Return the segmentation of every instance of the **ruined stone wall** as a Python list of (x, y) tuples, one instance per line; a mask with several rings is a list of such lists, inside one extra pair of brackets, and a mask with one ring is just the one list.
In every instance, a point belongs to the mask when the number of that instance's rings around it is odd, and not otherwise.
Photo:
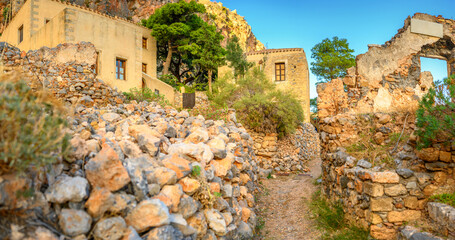
[[(367, 53), (357, 56), (356, 67), (349, 69), (345, 78), (318, 85), (318, 106), (320, 123), (323, 192), (332, 200), (341, 202), (349, 219), (370, 230), (371, 236), (376, 239), (395, 239), (405, 223), (411, 223), (427, 219), (428, 212), (427, 203), (430, 196), (441, 193), (452, 193), (455, 189), (455, 144), (448, 142), (436, 142), (428, 149), (416, 150), (415, 121), (415, 113), (420, 99), (434, 83), (429, 72), (420, 73), (420, 56), (429, 56), (447, 60), (449, 71), (453, 68), (455, 52), (455, 25), (453, 20), (418, 13), (412, 18), (440, 24), (442, 31), (440, 37), (416, 33), (412, 28), (411, 18), (406, 19), (405, 25), (392, 40), (380, 46), (371, 46)], [(454, 237), (453, 232), (446, 231), (438, 233)]]
[(307, 169), (306, 165), (309, 160), (319, 157), (320, 153), (319, 135), (313, 125), (309, 123), (304, 123), (297, 128), (294, 134), (279, 139), (277, 133), (259, 133), (251, 131), (248, 131), (254, 141), (253, 149), (257, 158), (258, 164), (262, 169), (273, 170), (279, 172), (304, 171)]
[(17, 71), (22, 73), (32, 81), (35, 87), (39, 84), (51, 91), (57, 97), (69, 103), (76, 103), (82, 101), (89, 106), (94, 104), (101, 105), (118, 103), (122, 103), (124, 98), (115, 88), (112, 88), (101, 80), (96, 78), (96, 52), (94, 46), (90, 43), (82, 42), (78, 44), (62, 44), (54, 48), (50, 48), (44, 47), (36, 51), (22, 52), (17, 48), (6, 45), (1, 45), (0, 52), (2, 53), (3, 67), (4, 71)]
[[(438, 58), (448, 62), (448, 73), (455, 73), (455, 20), (418, 13), (406, 19), (404, 26), (391, 40), (382, 45), (369, 45), (369, 51), (356, 57), (356, 66), (348, 70), (347, 75), (341, 81), (346, 85), (346, 91), (336, 90), (337, 98), (343, 98), (343, 101), (332, 99), (335, 97), (326, 97), (319, 95), (318, 104), (320, 118), (343, 112), (358, 113), (381, 112), (390, 112), (417, 109), (418, 101), (428, 90), (432, 84), (432, 77), (430, 73), (426, 72), (421, 73), (420, 62), (420, 57)], [(440, 29), (440, 36), (417, 33), (417, 30), (413, 29), (419, 27), (415, 20), (424, 22)], [(318, 93), (323, 92), (333, 94), (332, 88), (340, 87), (337, 82), (334, 87), (331, 83), (318, 85)]]
[[(384, 114), (340, 114), (335, 116), (325, 118), (321, 122), (321, 142), (323, 179), (322, 180), (324, 193), (333, 201), (341, 201), (349, 219), (369, 229), (372, 236), (377, 239), (394, 239), (401, 226), (406, 222), (415, 222), (426, 216), (426, 203), (431, 195), (443, 193), (452, 193), (455, 189), (455, 144), (447, 145), (436, 143), (430, 148), (419, 151), (414, 147), (416, 138), (413, 134), (415, 127), (415, 117), (411, 115), (396, 114), (392, 115)], [(402, 130), (403, 134), (395, 151), (390, 153), (395, 147)]]

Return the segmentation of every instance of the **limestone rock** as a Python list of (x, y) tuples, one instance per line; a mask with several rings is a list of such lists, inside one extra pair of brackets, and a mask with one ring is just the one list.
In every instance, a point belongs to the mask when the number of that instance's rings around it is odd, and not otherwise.
[(165, 185), (172, 185), (176, 183), (177, 181), (177, 175), (175, 171), (168, 168), (162, 167), (155, 169), (151, 172), (147, 174), (147, 179), (149, 183), (156, 183), (160, 185), (161, 187)]
[(130, 182), (130, 179), (128, 173), (122, 164), (116, 151), (108, 145), (104, 143), (102, 150), (92, 159), (85, 165), (86, 176), (90, 183), (94, 187), (100, 187), (109, 189), (111, 191), (116, 191), (123, 187)]
[(49, 202), (58, 203), (62, 204), (68, 201), (77, 202), (84, 200), (87, 196), (89, 189), (88, 181), (84, 178), (80, 177), (70, 177), (66, 175), (61, 175), (63, 176), (58, 177), (56, 181), (47, 189), (45, 194), (46, 198)]
[(59, 225), (63, 232), (68, 235), (72, 237), (82, 234), (86, 234), (90, 231), (92, 220), (90, 216), (85, 212), (81, 210), (67, 209), (62, 209), (59, 215)]
[(157, 227), (169, 224), (170, 222), (170, 218), (169, 211), (165, 204), (161, 201), (157, 199), (152, 199), (150, 200), (145, 200), (139, 203), (127, 216), (125, 220), (128, 225), (132, 226), (135, 230), (139, 232), (143, 232), (152, 227)]
[(182, 197), (183, 193), (181, 185), (177, 184), (175, 185), (168, 185), (164, 186), (159, 194), (155, 197), (153, 197), (160, 200), (173, 212), (177, 212), (178, 210), (178, 206), (180, 202), (180, 198)]
[(89, 198), (85, 204), (87, 211), (91, 216), (96, 218), (101, 216), (114, 205), (115, 200), (114, 196), (108, 189), (102, 188), (96, 187), (98, 188), (93, 189), (91, 193)]
[(227, 228), (226, 223), (223, 216), (222, 217), (221, 213), (216, 210), (212, 209), (206, 209), (205, 211), (204, 209), (204, 214), (207, 220), (209, 227), (219, 236), (224, 236), (227, 232)]
[(178, 230), (170, 225), (169, 225), (164, 226), (155, 228), (147, 234), (147, 235), (145, 239), (148, 240), (179, 240), (184, 238), (183, 234)]
[(127, 229), (126, 223), (122, 217), (111, 217), (113, 218), (108, 218), (100, 221), (95, 225), (94, 230), (94, 236), (96, 239), (111, 240), (117, 240), (122, 238)]
[(162, 161), (163, 165), (167, 168), (171, 169), (175, 171), (177, 175), (177, 178), (180, 179), (186, 176), (191, 173), (192, 169), (190, 162), (187, 160), (182, 158), (175, 154), (174, 154)]
[(200, 188), (201, 184), (196, 180), (191, 178), (185, 177), (186, 178), (182, 178), (178, 183), (182, 186), (182, 189), (186, 194), (191, 195), (197, 191)]

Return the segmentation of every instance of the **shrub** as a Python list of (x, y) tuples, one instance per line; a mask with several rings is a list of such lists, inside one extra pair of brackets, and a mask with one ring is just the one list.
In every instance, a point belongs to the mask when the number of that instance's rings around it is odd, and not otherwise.
[(227, 122), (228, 114), (228, 109), (212, 103), (208, 103), (210, 104), (206, 106), (204, 105), (195, 106), (193, 109), (189, 110), (189, 113), (193, 116), (203, 115), (206, 120), (222, 120), (226, 122)]
[(130, 101), (134, 100), (140, 102), (144, 101), (153, 102), (151, 101), (156, 102), (163, 106), (166, 105), (170, 105), (170, 103), (165, 99), (163, 95), (157, 94), (153, 91), (150, 89), (146, 87), (147, 88), (136, 89), (138, 88), (131, 88), (129, 92), (125, 92), (123, 93), (126, 97), (128, 101)]
[(419, 149), (430, 146), (436, 139), (445, 142), (455, 139), (455, 75), (452, 76), (441, 81), (437, 81), (434, 88), (431, 88), (427, 94), (422, 99), (419, 104), (419, 107), (417, 111), (417, 121), (416, 125), (418, 129), (416, 132), (419, 137), (419, 141), (417, 146)]
[(3, 76), (0, 81), (0, 176), (3, 172), (16, 171), (20, 174), (24, 172), (26, 168), (31, 167), (39, 168), (46, 165), (54, 163), (61, 156), (65, 157), (69, 149), (69, 135), (65, 133), (64, 129), (67, 125), (64, 115), (63, 108), (54, 98), (44, 92), (37, 92), (32, 90), (25, 81), (15, 76), (11, 76), (7, 77)]
[(303, 111), (301, 105), (292, 94), (275, 89), (275, 84), (267, 78), (263, 72), (256, 67), (252, 69), (242, 78), (238, 80), (237, 84), (231, 83), (225, 78), (214, 83), (214, 93), (209, 96), (213, 102), (221, 106), (230, 107), (234, 108), (237, 112), (237, 116), (240, 121), (251, 129), (256, 131), (269, 132), (274, 132), (278, 133), (282, 136), (293, 132), (303, 120)]

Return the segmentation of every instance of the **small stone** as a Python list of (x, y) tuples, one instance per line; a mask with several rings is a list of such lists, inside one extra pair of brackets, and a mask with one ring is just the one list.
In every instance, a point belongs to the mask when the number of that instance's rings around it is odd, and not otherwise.
[(156, 183), (160, 185), (160, 187), (164, 186), (165, 185), (172, 185), (176, 183), (177, 181), (177, 175), (175, 171), (168, 168), (162, 167), (155, 169), (151, 172), (147, 174), (147, 179), (149, 183)]
[(417, 150), (416, 149), (416, 153), (417, 157), (425, 161), (430, 162), (434, 162), (438, 160), (439, 159), (439, 155), (440, 153), (438, 149), (434, 148), (423, 148), (425, 149)]
[(398, 183), (399, 181), (399, 176), (397, 173), (393, 172), (373, 172), (371, 178), (372, 176), (372, 181), (376, 183)]
[(367, 169), (372, 167), (372, 164), (369, 162), (365, 160), (362, 159), (357, 162), (357, 166), (359, 166), (363, 168)]
[(103, 187), (108, 189), (111, 191), (116, 191), (128, 184), (130, 180), (127, 170), (123, 166), (116, 151), (108, 145), (104, 143), (102, 150), (92, 159), (85, 165), (86, 175), (87, 178), (93, 187)]
[(217, 159), (222, 159), (226, 158), (227, 153), (226, 149), (226, 145), (224, 140), (222, 138), (218, 137), (209, 141), (207, 144), (210, 148), (216, 160)]
[(384, 191), (386, 195), (391, 196), (397, 196), (402, 195), (407, 193), (407, 191), (405, 187), (401, 184), (397, 184), (397, 185), (390, 186), (385, 188)]
[(81, 210), (67, 209), (62, 209), (59, 215), (59, 225), (63, 232), (68, 235), (72, 237), (79, 235), (88, 233), (90, 231), (92, 220), (90, 216), (86, 212)]
[(383, 195), (384, 193), (384, 189), (382, 185), (381, 184), (377, 184), (368, 182), (364, 182), (364, 192), (373, 197), (379, 197)]
[(221, 213), (216, 210), (212, 209), (206, 209), (205, 211), (204, 209), (204, 214), (207, 220), (209, 227), (219, 236), (224, 236), (227, 232), (227, 228), (226, 223)]
[(151, 199), (149, 200), (145, 200), (139, 203), (127, 216), (125, 220), (128, 225), (132, 226), (135, 230), (139, 232), (143, 232), (152, 227), (157, 227), (169, 224), (170, 222), (170, 218), (169, 211), (165, 204), (161, 201), (157, 199)]
[(197, 213), (187, 219), (187, 223), (195, 229), (196, 229), (197, 234), (198, 238), (201, 238), (205, 236), (207, 232), (207, 224), (206, 219), (203, 213), (201, 212), (197, 212)]
[(182, 197), (183, 193), (181, 185), (177, 184), (175, 185), (165, 185), (159, 194), (153, 198), (155, 198), (160, 200), (173, 212), (177, 212), (178, 210), (178, 206), (180, 202), (180, 198)]
[(58, 177), (56, 181), (46, 190), (45, 194), (47, 201), (55, 203), (60, 203), (60, 204), (64, 203), (68, 201), (76, 202), (80, 202), (86, 198), (88, 194), (89, 188), (88, 182), (85, 178), (79, 177), (70, 177), (66, 175), (61, 175), (63, 176)]
[(169, 225), (164, 226), (155, 228), (147, 234), (145, 239), (148, 240), (177, 240), (184, 239), (184, 237), (182, 233), (178, 230), (170, 225)]
[(215, 176), (219, 177), (223, 177), (226, 176), (227, 172), (231, 169), (233, 161), (234, 161), (234, 156), (231, 153), (227, 154), (227, 157), (221, 160), (213, 160), (209, 163), (215, 167)]
[(127, 229), (126, 223), (122, 217), (111, 217), (113, 218), (108, 218), (100, 221), (95, 225), (94, 230), (94, 235), (95, 239), (112, 240), (117, 240), (122, 238)]
[(413, 176), (414, 172), (412, 170), (405, 168), (400, 168), (395, 171), (402, 177), (406, 179), (412, 176)]
[(209, 138), (208, 132), (204, 129), (202, 128), (198, 128), (189, 135), (184, 141), (186, 143), (192, 143), (196, 144), (202, 142), (206, 142)]
[(174, 154), (162, 161), (163, 165), (167, 168), (171, 169), (175, 171), (177, 175), (177, 178), (180, 179), (186, 176), (191, 173), (192, 169), (191, 165), (189, 161), (180, 157), (176, 154)]
[(108, 189), (102, 188), (96, 187), (98, 188), (93, 189), (91, 193), (89, 198), (85, 204), (87, 211), (91, 216), (96, 218), (101, 216), (114, 205), (115, 200), (114, 196)]
[(160, 147), (161, 139), (151, 135), (141, 134), (139, 132), (137, 140), (139, 145), (141, 148), (143, 150), (149, 154), (150, 156), (154, 157), (158, 154)]
[(385, 124), (391, 121), (391, 116), (387, 114), (384, 114), (380, 116), (378, 122), (381, 124)]
[(199, 210), (200, 203), (191, 197), (187, 195), (185, 195), (180, 199), (180, 203), (178, 207), (178, 213), (181, 214), (182, 214), (183, 218), (187, 219), (188, 218), (194, 214)]
[(387, 218), (389, 222), (398, 222), (411, 221), (420, 219), (421, 215), (421, 212), (416, 210), (405, 210), (400, 212), (396, 211), (392, 211), (388, 213)]
[(370, 202), (370, 207), (371, 211), (386, 212), (391, 211), (393, 208), (393, 199), (391, 198), (372, 198)]
[(246, 223), (242, 221), (238, 224), (237, 230), (240, 237), (240, 239), (252, 239), (254, 235), (253, 236), (253, 232), (250, 226)]
[(88, 155), (88, 149), (85, 140), (84, 140), (78, 136), (74, 136), (70, 141), (70, 150), (68, 158), (66, 158), (67, 161), (71, 163), (76, 161), (77, 160), (83, 160), (86, 155)]
[(104, 121), (110, 122), (114, 122), (119, 119), (121, 118), (119, 114), (115, 113), (106, 113), (101, 116)]
[(196, 180), (191, 178), (185, 177), (186, 178), (182, 178), (178, 183), (182, 186), (182, 189), (186, 194), (191, 195), (195, 193), (200, 187), (201, 186), (200, 182)]
[(172, 214), (171, 217), (171, 225), (177, 229), (185, 236), (187, 236), (192, 235), (196, 233), (196, 230), (192, 227), (188, 225), (186, 220), (185, 220), (181, 214)]

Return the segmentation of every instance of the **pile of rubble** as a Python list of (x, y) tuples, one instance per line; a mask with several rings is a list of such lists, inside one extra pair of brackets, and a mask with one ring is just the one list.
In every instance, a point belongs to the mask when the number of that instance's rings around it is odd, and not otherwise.
[[(52, 166), (46, 173), (37, 174), (32, 172), (26, 177), (0, 176), (0, 209), (28, 209), (27, 222), (13, 224), (2, 221), (2, 225), (8, 229), (10, 239), (59, 239), (63, 237), (75, 239), (216, 239), (252, 239), (257, 217), (253, 210), (255, 203), (253, 195), (258, 168), (253, 160), (252, 140), (247, 132), (234, 122), (205, 120), (202, 116), (190, 117), (187, 111), (180, 112), (170, 107), (163, 108), (155, 103), (133, 103), (91, 108), (80, 105), (74, 109), (74, 117), (69, 118), (72, 150), (70, 155)], [(16, 192), (27, 187), (34, 190), (34, 198), (18, 198)]]
[(70, 103), (75, 103), (82, 102), (89, 107), (95, 104), (110, 104), (123, 103), (124, 97), (116, 88), (112, 88), (101, 80), (96, 78), (96, 64), (97, 54), (94, 45), (90, 43), (81, 42), (77, 44), (70, 44), (68, 43), (60, 44), (55, 48), (44, 47), (34, 51), (22, 52), (17, 48), (5, 43), (0, 43), (0, 51), (4, 65), (2, 70), (21, 72), (34, 83), (31, 87), (43, 87), (49, 90), (58, 98)]

